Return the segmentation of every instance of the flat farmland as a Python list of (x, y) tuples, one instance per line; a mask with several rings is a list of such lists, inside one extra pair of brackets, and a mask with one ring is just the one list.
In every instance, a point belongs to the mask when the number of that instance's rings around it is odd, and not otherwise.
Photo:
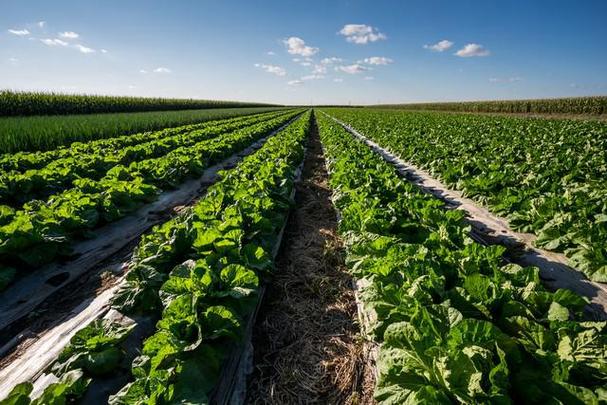
[(204, 2), (3, 0), (0, 13), (0, 405), (312, 405), (607, 404), (607, 23), (606, 1), (564, 2), (410, 1)]

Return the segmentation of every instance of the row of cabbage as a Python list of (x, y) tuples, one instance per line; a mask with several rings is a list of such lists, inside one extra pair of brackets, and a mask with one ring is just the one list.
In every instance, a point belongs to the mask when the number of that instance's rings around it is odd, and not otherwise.
[(115, 150), (139, 144), (145, 142), (209, 127), (222, 123), (235, 122), (253, 117), (248, 115), (233, 118), (223, 119), (219, 121), (206, 121), (201, 123), (184, 125), (165, 128), (157, 131), (151, 131), (94, 140), (87, 142), (73, 142), (69, 145), (46, 151), (32, 151), (34, 152), (23, 151), (15, 153), (8, 153), (0, 155), (0, 169), (4, 171), (12, 171), (23, 172), (30, 169), (39, 169), (46, 165), (54, 160), (76, 156), (86, 153), (91, 153), (98, 151)]
[(128, 165), (116, 164), (100, 179), (79, 178), (72, 181), (73, 187), (52, 196), (47, 201), (31, 200), (18, 210), (2, 207), (2, 221), (0, 225), (0, 289), (5, 288), (13, 279), (55, 259), (68, 256), (74, 241), (94, 236), (92, 231), (100, 226), (117, 220), (155, 199), (161, 191), (174, 188), (188, 179), (198, 177), (209, 167), (244, 149), (258, 140), (283, 126), (301, 112), (293, 111), (286, 114), (262, 118), (259, 122), (209, 139), (204, 139), (192, 145), (178, 147), (163, 156), (133, 162)]
[(160, 111), (129, 113), (117, 113), (66, 115), (53, 115), (22, 117), (0, 117), (0, 154), (17, 153), (25, 151), (47, 151), (66, 146), (74, 142), (87, 142), (107, 138), (112, 138), (124, 135), (141, 133), (148, 131), (157, 131), (169, 128), (204, 122), (279, 110), (284, 108), (255, 107), (251, 108), (230, 108), (195, 110)]
[(373, 315), (369, 333), (380, 344), (377, 363), (378, 377), (375, 398), (385, 404), (508, 403), (541, 403), (596, 404), (607, 400), (607, 323), (586, 320), (584, 310), (587, 300), (567, 290), (547, 291), (542, 285), (537, 268), (505, 263), (502, 257), (504, 250), (501, 246), (482, 246), (470, 238), (463, 211), (446, 209), (440, 201), (398, 177), (394, 168), (331, 119), (321, 116), (319, 120), (320, 134), (328, 164), (330, 185), (334, 191), (334, 202), (341, 216), (339, 230), (346, 244), (348, 266), (364, 287), (360, 295), (365, 309)]
[(11, 155), (4, 155), (2, 159), (5, 169), (0, 172), (0, 203), (15, 208), (33, 199), (44, 199), (73, 185), (73, 181), (80, 178), (98, 179), (104, 176), (113, 167), (119, 165), (127, 166), (133, 162), (160, 157), (180, 147), (186, 147), (253, 124), (285, 114), (283, 113), (268, 113), (210, 123), (171, 128), (156, 132), (140, 134), (84, 143), (74, 143), (69, 147), (47, 152), (22, 153)]
[[(222, 179), (209, 188), (204, 198), (181, 215), (154, 229), (141, 240), (129, 265), (128, 280), (115, 297), (113, 307), (130, 316), (157, 316), (156, 332), (144, 341), (140, 356), (133, 361), (131, 382), (108, 400), (113, 404), (207, 403), (220, 376), (222, 366), (232, 350), (241, 344), (245, 325), (257, 302), (261, 279), (272, 270), (274, 252), (289, 211), (296, 172), (304, 156), (304, 142), (309, 130), (310, 112), (267, 141), (262, 148), (242, 161), (236, 168), (222, 173)], [(60, 378), (35, 399), (29, 398), (33, 388), (31, 383), (19, 384), (1, 405), (20, 404), (66, 403), (85, 396), (90, 383), (123, 371), (124, 349), (121, 345), (133, 328), (99, 319), (77, 333), (50, 370)]]
[(537, 234), (536, 246), (566, 254), (574, 266), (594, 281), (607, 282), (607, 123), (598, 121), (528, 119), (435, 113), (419, 113), (396, 111), (351, 110), (331, 110), (333, 115), (406, 160), (428, 170), (449, 186), (463, 191), (465, 195), (485, 204), (494, 212), (507, 218), (512, 229)]

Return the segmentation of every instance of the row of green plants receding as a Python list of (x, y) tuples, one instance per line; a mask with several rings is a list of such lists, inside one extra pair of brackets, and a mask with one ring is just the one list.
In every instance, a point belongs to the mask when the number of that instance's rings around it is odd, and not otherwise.
[(0, 154), (24, 151), (47, 151), (75, 142), (88, 142), (94, 140), (115, 137), (147, 131), (155, 131), (171, 127), (195, 124), (202, 122), (283, 109), (279, 107), (247, 107), (243, 108), (225, 108), (198, 110), (160, 111), (132, 113), (117, 113), (95, 114), (40, 116), (16, 117), (0, 117)]
[[(131, 260), (126, 284), (115, 297), (113, 306), (124, 314), (154, 316), (158, 319), (155, 333), (144, 341), (140, 355), (132, 362), (130, 382), (108, 400), (112, 404), (152, 404), (185, 403), (207, 404), (220, 376), (222, 365), (233, 349), (242, 344), (244, 328), (258, 300), (260, 281), (272, 270), (275, 247), (292, 202), (291, 197), (297, 168), (303, 160), (304, 150), (303, 144), (309, 130), (310, 112), (267, 141), (262, 148), (242, 161), (236, 168), (222, 173), (222, 180), (209, 188), (203, 199), (185, 213), (156, 228), (142, 239)], [(78, 332), (50, 370), (59, 377), (59, 381), (48, 387), (39, 398), (31, 399), (32, 383), (23, 383), (14, 388), (2, 405), (21, 404), (65, 403), (83, 397), (90, 383), (124, 371), (124, 351), (121, 345), (132, 329), (104, 320), (98, 320)]]
[(187, 147), (180, 147), (160, 157), (134, 162), (127, 166), (118, 164), (112, 168), (99, 180), (81, 178), (73, 181), (73, 187), (54, 195), (46, 201), (33, 200), (25, 204), (22, 209), (13, 211), (5, 209), (2, 214), (3, 222), (0, 226), (0, 289), (6, 288), (16, 277), (27, 274), (35, 269), (60, 257), (68, 256), (75, 241), (95, 236), (93, 231), (102, 225), (116, 221), (155, 199), (161, 191), (173, 189), (188, 179), (199, 177), (205, 169), (238, 152), (292, 120), (301, 111), (293, 111), (222, 135), (218, 137), (202, 141)]
[(33, 199), (43, 199), (73, 186), (75, 180), (83, 178), (97, 180), (103, 177), (109, 170), (118, 165), (128, 166), (132, 163), (163, 156), (179, 148), (189, 147), (203, 141), (215, 138), (220, 135), (289, 113), (282, 111), (242, 117), (208, 123), (172, 128), (152, 133), (147, 133), (82, 143), (75, 143), (67, 148), (62, 148), (47, 152), (22, 153), (3, 156), (0, 160), (0, 165), (10, 170), (0, 171), (0, 203), (14, 209)]
[(22, 92), (5, 90), (0, 92), (0, 116), (60, 115), (73, 114), (82, 114), (128, 112), (161, 111), (197, 109), (256, 107), (265, 107), (272, 105), (261, 103), (230, 101), (141, 97), (92, 95), (82, 94), (67, 94), (48, 92)]
[(371, 338), (380, 344), (377, 362), (378, 378), (375, 394), (377, 400), (384, 404), (509, 403), (542, 404), (546, 403), (597, 404), (607, 400), (607, 323), (588, 320), (584, 312), (587, 300), (568, 290), (547, 291), (542, 285), (537, 268), (506, 263), (502, 257), (505, 248), (479, 245), (470, 238), (463, 211), (445, 209), (442, 202), (398, 177), (394, 168), (332, 120), (323, 116), (319, 120), (319, 128), (328, 163), (330, 184), (334, 191), (334, 202), (341, 216), (338, 230), (345, 242), (347, 253), (346, 261), (354, 276), (367, 282), (360, 294), (365, 310), (374, 315), (368, 329)]
[(536, 246), (566, 254), (575, 268), (583, 272), (593, 281), (607, 282), (607, 122), (559, 120), (536, 120), (437, 113), (422, 113), (368, 110), (332, 110), (333, 114), (403, 159), (429, 171), (447, 185), (484, 204), (492, 211), (507, 218), (512, 229), (524, 232), (531, 232), (537, 235)]
[(227, 123), (235, 123), (241, 120), (256, 119), (255, 117), (268, 116), (277, 111), (266, 111), (253, 114), (242, 114), (217, 120), (204, 120), (198, 123), (161, 128), (160, 130), (143, 132), (135, 134), (119, 134), (113, 137), (93, 140), (85, 142), (76, 142), (46, 151), (25, 151), (0, 155), (0, 168), (5, 171), (16, 171), (21, 172), (32, 169), (38, 169), (48, 164), (54, 160), (90, 153), (97, 150), (108, 151), (136, 145), (154, 140), (220, 125)]
[(596, 96), (592, 97), (578, 97), (547, 99), (513, 100), (480, 101), (458, 102), (413, 103), (409, 104), (378, 105), (377, 108), (389, 108), (407, 110), (424, 110), (466, 112), (509, 113), (554, 114), (581, 114), (596, 115), (607, 114), (607, 96)]

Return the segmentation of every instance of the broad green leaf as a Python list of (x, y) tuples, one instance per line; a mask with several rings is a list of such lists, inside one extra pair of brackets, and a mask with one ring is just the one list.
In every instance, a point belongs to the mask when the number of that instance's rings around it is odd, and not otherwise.
[(547, 318), (551, 321), (567, 321), (570, 315), (568, 309), (557, 302), (553, 301), (550, 306)]
[(29, 405), (31, 401), (29, 396), (33, 389), (33, 385), (29, 382), (25, 382), (17, 385), (13, 388), (6, 398), (0, 401), (0, 405)]

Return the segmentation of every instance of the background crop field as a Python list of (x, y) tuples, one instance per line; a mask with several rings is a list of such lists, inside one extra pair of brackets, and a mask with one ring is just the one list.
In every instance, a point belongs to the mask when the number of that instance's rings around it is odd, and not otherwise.
[(280, 107), (246, 107), (242, 108), (225, 108), (197, 110), (161, 111), (130, 113), (114, 113), (17, 117), (0, 117), (0, 153), (8, 153), (20, 151), (48, 150), (77, 141), (86, 141), (123, 135), (139, 132), (156, 130), (169, 127), (184, 125), (212, 120), (273, 110)]
[(467, 112), (510, 113), (545, 114), (573, 114), (602, 115), (607, 114), (607, 96), (601, 97), (581, 97), (549, 99), (515, 100), (480, 101), (460, 102), (413, 103), (407, 104), (380, 105), (379, 108), (390, 108), (408, 110), (425, 110)]
[(256, 107), (266, 107), (271, 105), (260, 103), (249, 103), (232, 101), (181, 99), (116, 96), (87, 95), (35, 92), (0, 91), (0, 116), (59, 115), (128, 112), (185, 110), (221, 108)]

